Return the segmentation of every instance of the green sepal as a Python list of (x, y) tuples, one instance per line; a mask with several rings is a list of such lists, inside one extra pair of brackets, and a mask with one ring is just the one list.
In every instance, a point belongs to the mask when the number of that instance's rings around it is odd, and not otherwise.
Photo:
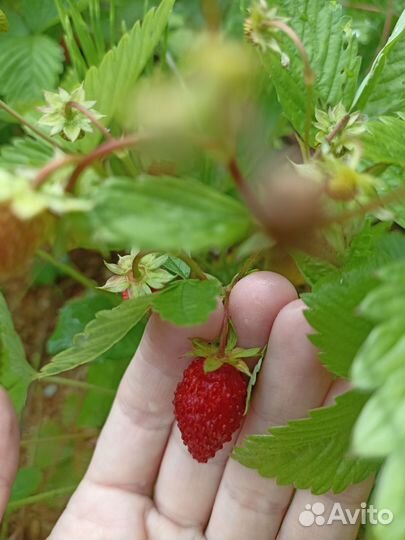
[(222, 367), (223, 363), (222, 361), (214, 357), (210, 357), (212, 358), (207, 358), (204, 363), (204, 373), (208, 373), (213, 372), (217, 370), (221, 367)]
[(262, 349), (260, 348), (255, 348), (245, 349), (238, 347), (236, 347), (231, 351), (230, 358), (249, 358), (258, 356), (262, 353)]
[(252, 394), (253, 389), (257, 381), (257, 378), (262, 366), (263, 362), (267, 349), (267, 347), (264, 347), (261, 352), (261, 355), (251, 374), (247, 390), (246, 403), (244, 414), (245, 416), (248, 412), (251, 400)]
[(199, 338), (193, 338), (192, 341), (192, 350), (186, 355), (201, 358), (206, 358), (214, 356), (218, 353), (218, 345), (214, 343), (210, 343)]

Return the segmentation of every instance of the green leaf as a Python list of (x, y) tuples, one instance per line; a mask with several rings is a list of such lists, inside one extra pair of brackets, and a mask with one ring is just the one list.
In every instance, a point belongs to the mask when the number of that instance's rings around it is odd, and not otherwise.
[[(403, 188), (405, 184), (405, 173), (404, 169), (397, 166), (389, 166), (379, 177), (380, 183), (377, 184), (377, 191), (380, 196), (384, 196)], [(405, 228), (405, 201), (403, 196), (397, 198), (397, 201), (385, 206), (392, 214), (394, 221), (403, 228)]]
[(141, 249), (154, 249), (166, 251), (179, 249), (194, 250), (204, 250), (230, 246), (244, 238), (252, 227), (251, 219), (245, 208), (235, 200), (193, 180), (164, 177), (143, 177), (137, 180), (129, 179), (111, 179), (104, 182), (95, 195), (95, 208), (92, 216), (98, 240), (106, 243), (116, 249), (127, 249), (133, 245)]
[(8, 19), (5, 13), (0, 9), (0, 33), (7, 32), (8, 32), (9, 28), (9, 24)]
[(337, 397), (336, 404), (330, 407), (313, 410), (308, 418), (290, 421), (288, 425), (270, 428), (269, 433), (265, 435), (253, 435), (245, 439), (243, 447), (234, 451), (234, 458), (245, 466), (255, 469), (263, 476), (275, 478), (280, 485), (293, 485), (298, 489), (309, 489), (315, 494), (321, 494), (330, 491), (337, 493), (344, 491), (349, 485), (363, 481), (377, 469), (377, 462), (358, 459), (348, 455), (352, 427), (366, 401), (368, 396), (359, 392), (353, 391)]
[(75, 298), (67, 302), (60, 311), (56, 327), (47, 344), (48, 354), (55, 355), (72, 346), (76, 334), (83, 331), (85, 326), (90, 323), (99, 311), (111, 309), (120, 303), (118, 298), (114, 295), (101, 294), (93, 291), (78, 298)]
[(99, 67), (92, 66), (87, 73), (84, 84), (87, 99), (97, 101), (97, 111), (107, 116), (109, 121), (111, 121), (125, 101), (152, 55), (162, 36), (165, 29), (175, 0), (163, 0), (157, 9), (151, 9), (146, 15), (142, 23), (138, 21), (129, 33), (124, 35), (116, 47), (106, 53)]
[(28, 137), (16, 138), (12, 140), (10, 144), (3, 146), (0, 151), (0, 167), (14, 170), (15, 168), (28, 167), (39, 168), (45, 165), (54, 156), (54, 149), (42, 141), (32, 139)]
[(19, 500), (23, 499), (32, 495), (37, 491), (41, 483), (42, 479), (42, 473), (38, 468), (34, 467), (21, 467), (18, 471), (11, 493), (10, 502), (15, 502)]
[(111, 310), (105, 310), (97, 313), (96, 317), (86, 326), (84, 332), (75, 336), (73, 346), (68, 349), (61, 352), (52, 358), (51, 362), (42, 368), (38, 376), (40, 378), (58, 374), (75, 368), (80, 365), (88, 363), (94, 360), (110, 349), (123, 338), (127, 335), (130, 330), (140, 321), (149, 309), (151, 302), (151, 296), (125, 301), (118, 306)]
[(352, 448), (355, 453), (364, 457), (385, 457), (398, 448), (405, 448), (405, 442), (405, 370), (403, 364), (404, 357), (402, 349), (402, 364), (392, 370), (392, 374), (368, 401), (356, 423), (353, 436)]
[(326, 283), (315, 289), (313, 293), (303, 295), (303, 299), (309, 308), (305, 313), (307, 319), (316, 333), (310, 336), (311, 341), (320, 349), (320, 360), (331, 372), (343, 378), (347, 378), (354, 358), (359, 348), (370, 332), (372, 324), (358, 315), (357, 308), (368, 292), (372, 290), (377, 284), (377, 278), (368, 272), (362, 270), (344, 274), (340, 280)]
[(153, 303), (154, 310), (158, 312), (161, 318), (180, 326), (191, 326), (204, 323), (217, 306), (218, 298), (221, 292), (221, 288), (218, 282), (210, 279), (205, 281), (195, 280), (184, 280), (176, 282), (154, 298)]
[(373, 501), (374, 506), (379, 509), (387, 509), (392, 513), (394, 518), (391, 523), (385, 524), (378, 523), (374, 526), (369, 525), (369, 531), (373, 540), (402, 540), (405, 536), (405, 510), (404, 506), (405, 496), (405, 462), (403, 452), (403, 448), (398, 448), (388, 459), (384, 465), (378, 479), (376, 488), (374, 492)]
[(17, 412), (21, 411), (25, 403), (29, 385), (33, 379), (35, 373), (26, 360), (24, 349), (20, 339), (14, 328), (11, 316), (4, 298), (0, 292), (0, 383), (9, 393)]
[(355, 358), (352, 370), (352, 380), (358, 388), (377, 389), (360, 416), (355, 428), (353, 445), (356, 452), (361, 455), (372, 456), (383, 456), (405, 446), (405, 425), (403, 421), (405, 413), (405, 317), (405, 262), (401, 261), (380, 271), (381, 284), (370, 293), (361, 305), (361, 310), (364, 315), (378, 323), (367, 339)]
[(177, 257), (169, 256), (166, 262), (162, 267), (167, 270), (174, 275), (178, 276), (183, 279), (186, 279), (190, 277), (191, 271), (190, 267), (182, 260)]
[(56, 86), (59, 76), (62, 71), (63, 52), (60, 46), (52, 39), (45, 35), (32, 35), (21, 37), (11, 37), (3, 41), (0, 48), (0, 67), (1, 93), (8, 102), (33, 102), (41, 99), (44, 90), (51, 90)]
[[(361, 59), (357, 56), (357, 42), (350, 25), (350, 18), (343, 16), (342, 7), (337, 3), (326, 0), (285, 0), (281, 2), (273, 0), (270, 4), (278, 8), (278, 14), (290, 17), (289, 23), (301, 39), (308, 54), (311, 66), (316, 76), (315, 89), (315, 106), (324, 109), (342, 102), (348, 109), (354, 97)], [(280, 36), (281, 48), (290, 58), (290, 67), (283, 67), (279, 56), (272, 52), (266, 53), (265, 62), (271, 76), (284, 112), (296, 130), (302, 135), (305, 130), (305, 118), (307, 107), (307, 92), (303, 77), (304, 67), (302, 59), (295, 46), (287, 36)]]
[(377, 116), (402, 111), (405, 109), (405, 57), (404, 53), (405, 45), (405, 11), (404, 9), (388, 41), (376, 58), (368, 74), (359, 88), (352, 106), (352, 110), (360, 110), (371, 116)]
[[(400, 166), (405, 168), (405, 120), (399, 117), (380, 117), (378, 121), (367, 122), (367, 132), (362, 138), (364, 158), (375, 163), (379, 163), (390, 164)], [(405, 49), (405, 41), (404, 43), (404, 51)]]
[(373, 323), (360, 315), (359, 306), (365, 298), (378, 284), (377, 269), (382, 266), (405, 257), (405, 238), (401, 235), (393, 233), (378, 236), (383, 229), (384, 225), (378, 231), (376, 238), (363, 236), (363, 243), (358, 242), (357, 247), (347, 259), (343, 272), (330, 281), (320, 282), (315, 286), (312, 293), (303, 295), (303, 299), (309, 308), (305, 314), (315, 333), (310, 336), (311, 341), (320, 349), (320, 359), (331, 372), (343, 378), (348, 377), (355, 356), (373, 328)]
[(327, 261), (314, 257), (302, 252), (297, 252), (293, 254), (294, 260), (298, 266), (299, 270), (304, 277), (306, 282), (313, 287), (319, 282), (329, 279), (338, 273), (338, 268)]
[(54, 0), (22, 0), (22, 12), (29, 28), (30, 28), (33, 33), (40, 33), (52, 26), (58, 23), (58, 14), (55, 5)]

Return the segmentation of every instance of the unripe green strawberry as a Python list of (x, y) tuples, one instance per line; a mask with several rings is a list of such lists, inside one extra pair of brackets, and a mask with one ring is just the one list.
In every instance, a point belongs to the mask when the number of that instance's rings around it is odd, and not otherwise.
[(24, 221), (16, 217), (8, 208), (0, 206), (0, 282), (5, 281), (24, 272), (28, 264), (33, 257), (43, 238), (46, 226), (44, 217), (40, 216), (30, 220)]

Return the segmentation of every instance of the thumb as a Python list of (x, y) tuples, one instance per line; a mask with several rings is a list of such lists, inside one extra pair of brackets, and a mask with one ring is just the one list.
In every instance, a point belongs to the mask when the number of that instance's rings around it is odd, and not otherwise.
[(0, 523), (10, 495), (11, 488), (14, 481), (18, 465), (19, 453), (19, 434), (17, 417), (11, 402), (7, 394), (4, 389), (0, 387)]

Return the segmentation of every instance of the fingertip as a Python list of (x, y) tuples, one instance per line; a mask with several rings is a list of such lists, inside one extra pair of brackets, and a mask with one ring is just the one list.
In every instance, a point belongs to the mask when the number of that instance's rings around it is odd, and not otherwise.
[(276, 273), (265, 271), (260, 271), (251, 274), (240, 280), (234, 287), (230, 296), (229, 308), (231, 317), (238, 333), (239, 343), (242, 347), (253, 347), (264, 346), (267, 342), (273, 323), (278, 313), (284, 306), (297, 298), (297, 293), (293, 285), (284, 277)]
[(284, 348), (290, 351), (293, 348), (299, 351), (304, 347), (307, 351), (316, 351), (316, 349), (309, 339), (309, 335), (313, 334), (313, 330), (305, 316), (306, 304), (300, 299), (296, 299), (284, 306), (278, 313), (273, 326), (273, 331), (271, 337), (272, 341), (277, 343), (280, 349)]

